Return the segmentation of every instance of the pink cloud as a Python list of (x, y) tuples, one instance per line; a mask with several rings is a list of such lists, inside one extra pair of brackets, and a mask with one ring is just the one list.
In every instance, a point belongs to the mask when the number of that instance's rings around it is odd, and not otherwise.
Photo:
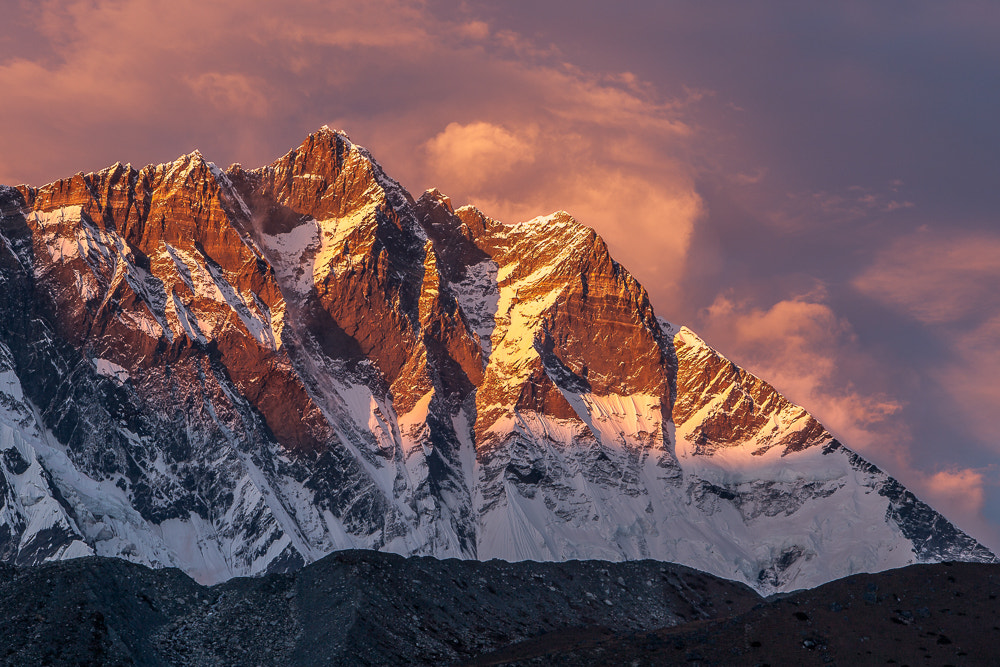
[(488, 23), (478, 20), (474, 20), (463, 24), (459, 27), (459, 32), (465, 36), (475, 40), (486, 40), (490, 35), (491, 31)]
[(1000, 452), (1000, 396), (1000, 316), (994, 316), (985, 322), (966, 330), (950, 330), (943, 335), (950, 346), (952, 354), (948, 360), (933, 367), (930, 372), (944, 387), (952, 403), (951, 409), (963, 416), (967, 427), (984, 442), (993, 443), (993, 450)]
[(906, 314), (923, 323), (934, 325), (952, 323), (984, 310), (985, 305), (998, 305), (996, 285), (1000, 282), (1000, 236), (967, 234), (957, 235), (924, 231), (896, 240), (884, 251), (878, 254), (873, 264), (853, 280), (854, 287), (866, 295)]
[(258, 77), (252, 77), (242, 74), (226, 74), (215, 72), (207, 72), (185, 80), (195, 92), (221, 111), (242, 113), (254, 116), (267, 116), (268, 100), (266, 83)]
[(1000, 281), (1000, 236), (985, 234), (946, 234), (922, 231), (900, 239), (876, 256), (874, 263), (853, 280), (854, 287), (871, 298), (920, 322), (950, 353), (945, 357), (927, 359), (928, 372), (944, 389), (952, 411), (964, 416), (964, 425), (984, 442), (1000, 442), (1000, 424), (995, 418), (1000, 412), (1000, 316), (995, 314), (1000, 306), (1000, 296), (996, 288)]
[(927, 479), (926, 486), (928, 491), (941, 506), (950, 506), (956, 514), (977, 514), (981, 512), (984, 506), (985, 498), (984, 486), (985, 480), (982, 472), (974, 469), (953, 469), (936, 472)]

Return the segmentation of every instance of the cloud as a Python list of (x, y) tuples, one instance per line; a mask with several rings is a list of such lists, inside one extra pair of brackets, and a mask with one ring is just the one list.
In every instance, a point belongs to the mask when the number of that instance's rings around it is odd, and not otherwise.
[(877, 255), (873, 264), (853, 280), (853, 286), (867, 296), (883, 303), (925, 324), (938, 325), (955, 323), (1000, 309), (1000, 294), (995, 286), (1000, 283), (1000, 235), (935, 232), (925, 229), (916, 233), (897, 239), (884, 251)]
[(852, 281), (853, 286), (868, 297), (926, 326), (926, 330), (935, 337), (946, 353), (925, 360), (927, 374), (944, 389), (949, 412), (962, 415), (963, 426), (983, 442), (1000, 443), (1000, 423), (994, 417), (1000, 413), (1000, 314), (1000, 295), (996, 288), (1000, 281), (1000, 236), (982, 233), (943, 233), (924, 229), (898, 240), (876, 256), (873, 264)]
[(954, 514), (976, 515), (982, 512), (985, 502), (985, 480), (982, 471), (971, 469), (950, 469), (936, 472), (927, 479), (926, 486), (929, 493), (940, 506), (950, 508)]
[[(772, 206), (765, 219), (774, 227), (788, 231), (814, 230), (818, 219), (826, 224), (845, 228), (853, 223), (863, 223), (916, 208), (916, 203), (901, 196), (902, 181), (896, 179), (879, 188), (855, 185), (836, 191), (821, 190), (785, 193), (783, 199), (777, 199), (778, 204)], [(749, 180), (741, 173), (735, 175), (734, 182), (743, 185), (756, 185), (763, 179)]]
[(254, 116), (266, 116), (268, 108), (268, 101), (266, 93), (266, 83), (259, 78), (238, 74), (226, 74), (215, 72), (207, 72), (185, 80), (192, 89), (221, 111), (242, 113)]
[(490, 28), (487, 22), (477, 20), (473, 20), (463, 24), (459, 28), (460, 34), (475, 40), (486, 40), (490, 35)]
[(467, 192), (477, 192), (491, 180), (508, 172), (518, 164), (534, 162), (535, 156), (535, 139), (538, 133), (538, 126), (529, 126), (518, 136), (501, 126), (481, 121), (464, 125), (454, 122), (448, 124), (444, 130), (425, 143), (429, 158), (429, 165), (435, 175)]
[(643, 87), (639, 85), (633, 75), (614, 75), (598, 79), (586, 76), (567, 67), (565, 72), (539, 70), (538, 75), (552, 80), (562, 79), (561, 83), (569, 88), (568, 93), (573, 102), (553, 109), (554, 114), (565, 121), (617, 126), (631, 125), (636, 129), (650, 130), (683, 137), (691, 135), (694, 128), (676, 117), (676, 111), (682, 103), (678, 101), (654, 101), (643, 94)]
[(1000, 413), (1000, 314), (969, 330), (949, 331), (945, 335), (952, 354), (945, 361), (934, 364), (930, 373), (945, 389), (953, 411), (962, 417), (966, 427), (995, 452), (1000, 452), (1000, 422), (997, 418)]

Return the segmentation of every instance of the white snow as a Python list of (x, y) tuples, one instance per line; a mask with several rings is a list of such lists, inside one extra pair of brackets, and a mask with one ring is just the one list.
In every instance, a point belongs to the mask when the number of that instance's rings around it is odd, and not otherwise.
[(98, 374), (113, 379), (120, 384), (122, 384), (130, 379), (130, 375), (126, 369), (119, 365), (109, 360), (100, 358), (96, 358), (92, 360)]
[(493, 260), (488, 259), (468, 267), (462, 281), (449, 284), (450, 290), (455, 296), (470, 327), (478, 338), (485, 357), (488, 361), (492, 348), (492, 336), (496, 326), (495, 317), (499, 306), (500, 292), (497, 284), (498, 266)]
[(269, 254), (280, 284), (300, 296), (307, 294), (313, 285), (314, 272), (307, 264), (318, 248), (320, 228), (315, 220), (310, 218), (286, 233), (274, 235), (261, 234), (262, 241)]
[(175, 292), (171, 294), (172, 299), (169, 303), (167, 311), (180, 326), (188, 338), (203, 345), (207, 343), (208, 338), (202, 333), (201, 323), (193, 312), (187, 308)]

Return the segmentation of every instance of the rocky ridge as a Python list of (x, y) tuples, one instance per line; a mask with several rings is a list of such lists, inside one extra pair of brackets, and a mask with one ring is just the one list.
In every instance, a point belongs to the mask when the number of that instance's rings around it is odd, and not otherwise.
[(993, 664), (1000, 623), (996, 602), (1000, 589), (998, 565), (951, 563), (912, 566), (875, 574), (854, 575), (813, 589), (761, 598), (749, 587), (681, 566), (653, 561), (536, 563), (403, 557), (366, 550), (337, 552), (292, 573), (235, 579), (210, 587), (201, 586), (176, 569), (153, 570), (121, 560), (89, 557), (25, 568), (0, 565), (0, 660), (6, 665), (203, 665), (234, 664), (370, 665), (396, 664), (529, 665), (637, 664), (641, 665), (876, 664)]
[(944, 559), (992, 561), (994, 556), (879, 470), (836, 441), (813, 417), (714, 351), (693, 333), (657, 317), (643, 287), (614, 259), (596, 233), (561, 212), (510, 227), (431, 190), (415, 200), (344, 134), (324, 128), (266, 168), (222, 170), (195, 152), (168, 164), (135, 169), (124, 164), (39, 187), (0, 188), (0, 558), (23, 565), (93, 553), (184, 570), (204, 582), (295, 569), (337, 549), (354, 548), (483, 560), (654, 559), (682, 562), (767, 592), (811, 586), (851, 573)]
[(6, 665), (68, 664), (141, 665), (292, 664), (310, 665), (455, 664), (540, 635), (602, 627), (623, 633), (647, 631), (744, 612), (761, 601), (750, 588), (681, 566), (650, 561), (634, 562), (509, 563), (409, 558), (369, 551), (342, 551), (292, 573), (236, 579), (211, 587), (200, 586), (175, 568), (157, 571), (111, 559), (87, 558), (23, 569), (0, 565), (0, 591), (9, 602), (0, 613), (0, 659)]

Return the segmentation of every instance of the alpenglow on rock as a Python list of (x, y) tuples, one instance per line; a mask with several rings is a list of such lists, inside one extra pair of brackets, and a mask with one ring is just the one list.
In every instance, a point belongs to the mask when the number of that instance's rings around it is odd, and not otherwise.
[(811, 586), (848, 574), (936, 560), (994, 561), (993, 555), (889, 477), (832, 438), (814, 418), (720, 355), (691, 332), (656, 317), (644, 288), (615, 260), (597, 234), (562, 212), (508, 227), (433, 190), (415, 200), (344, 134), (324, 128), (268, 167), (222, 170), (196, 153), (140, 170), (121, 164), (40, 187), (0, 188), (0, 560), (23, 564), (93, 554), (182, 569), (202, 582), (293, 569), (337, 549), (356, 548), (469, 559), (662, 559), (746, 582), (765, 593)]

